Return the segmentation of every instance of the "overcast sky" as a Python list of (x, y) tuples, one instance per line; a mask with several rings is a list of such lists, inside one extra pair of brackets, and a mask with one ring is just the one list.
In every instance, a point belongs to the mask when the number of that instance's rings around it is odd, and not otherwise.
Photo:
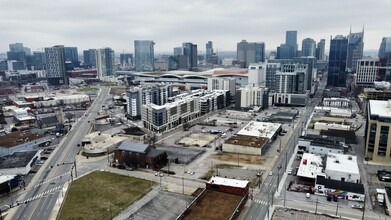
[(34, 51), (38, 48), (56, 45), (77, 46), (80, 54), (83, 49), (93, 48), (110, 47), (117, 52), (133, 52), (134, 40), (155, 40), (155, 51), (166, 51), (171, 52), (173, 47), (178, 47), (184, 42), (192, 42), (198, 45), (198, 51), (205, 51), (205, 43), (209, 40), (213, 41), (215, 50), (226, 51), (236, 51), (236, 43), (244, 39), (248, 41), (265, 41), (267, 50), (275, 50), (276, 46), (285, 41), (285, 30), (298, 30), (298, 43), (300, 49), (302, 39), (309, 37), (318, 41), (322, 38), (326, 39), (328, 49), (330, 35), (342, 34), (347, 35), (351, 26), (354, 33), (360, 31), (365, 24), (365, 50), (379, 48), (382, 37), (391, 35), (391, 0), (378, 0), (374, 1), (362, 0), (229, 0), (68, 0), (0, 0), (0, 52), (8, 51), (10, 43), (21, 42)]

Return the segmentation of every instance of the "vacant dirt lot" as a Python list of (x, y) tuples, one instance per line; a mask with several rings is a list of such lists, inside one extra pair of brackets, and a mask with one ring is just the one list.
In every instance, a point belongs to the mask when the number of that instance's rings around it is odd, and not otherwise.
[(237, 163), (239, 159), (239, 164), (254, 164), (261, 165), (265, 162), (267, 158), (263, 156), (251, 155), (242, 154), (226, 153), (219, 153), (221, 154), (217, 154), (213, 155), (214, 158), (219, 160), (222, 161), (231, 162), (235, 162)]
[(234, 212), (235, 208), (238, 204), (242, 198), (241, 196), (210, 190), (206, 190), (199, 198), (199, 199), (190, 206), (186, 212), (183, 217), (178, 219), (185, 220), (189, 219), (194, 220), (214, 220), (229, 219), (230, 215)]

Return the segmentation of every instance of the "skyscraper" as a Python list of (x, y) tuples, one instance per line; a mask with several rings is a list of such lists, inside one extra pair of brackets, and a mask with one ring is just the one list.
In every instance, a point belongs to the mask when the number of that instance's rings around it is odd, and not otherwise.
[(205, 58), (207, 62), (210, 60), (211, 60), (213, 52), (213, 43), (212, 41), (208, 41), (206, 45), (206, 51)]
[(135, 67), (136, 71), (153, 71), (154, 69), (154, 47), (155, 43), (153, 41), (149, 40), (136, 40), (134, 41), (135, 47)]
[(49, 86), (64, 85), (68, 85), (69, 83), (69, 79), (66, 74), (65, 63), (65, 58), (64, 47), (63, 45), (60, 45), (56, 46), (45, 48), (46, 62), (46, 72), (48, 84)]
[(316, 43), (313, 39), (309, 38), (304, 38), (302, 42), (302, 56), (306, 56), (304, 57), (311, 56), (315, 56), (316, 48)]
[(12, 43), (14, 44), (9, 44), (10, 52), (23, 52), (24, 50), (23, 43)]
[(328, 86), (337, 87), (345, 87), (346, 85), (346, 64), (347, 58), (348, 40), (346, 37), (339, 35), (335, 36), (332, 40), (331, 38), (330, 45), (329, 57), (328, 70), (328, 75), (327, 84)]
[(282, 44), (281, 45), (277, 47), (277, 52), (276, 57), (277, 55), (276, 59), (293, 59), (291, 58), (295, 57), (294, 47), (290, 45)]
[(79, 67), (80, 65), (79, 59), (78, 58), (78, 54), (77, 47), (64, 47), (65, 59), (65, 61), (70, 61), (74, 67)]
[(286, 35), (285, 42), (286, 45), (292, 46), (293, 54), (294, 58), (296, 55), (298, 46), (297, 41), (297, 31), (286, 31)]
[(44, 52), (33, 52), (34, 62), (33, 60), (34, 69), (38, 70), (42, 70), (45, 69), (46, 63), (46, 56)]
[(382, 40), (381, 44), (379, 49), (378, 56), (380, 59), (385, 59), (385, 63), (388, 63), (386, 64), (391, 65), (391, 37), (383, 37)]
[(348, 50), (347, 55), (346, 68), (350, 69), (352, 72), (356, 72), (357, 61), (363, 57), (363, 52), (364, 44), (363, 40), (364, 36), (364, 29), (362, 32), (356, 33), (350, 33), (348, 37)]
[(120, 55), (120, 63), (122, 67), (127, 67), (132, 66), (133, 62), (133, 54), (129, 53), (123, 53), (121, 54)]
[(114, 75), (115, 71), (115, 60), (114, 51), (110, 48), (101, 48), (103, 49), (98, 49), (96, 52), (96, 64), (98, 77), (101, 78), (106, 76), (110, 76)]
[(325, 39), (321, 39), (318, 43), (317, 45), (316, 52), (316, 56), (317, 60), (321, 61), (325, 61)]
[(90, 49), (88, 50), (84, 50), (83, 52), (84, 66), (92, 66), (96, 67), (96, 49)]
[(198, 60), (197, 55), (198, 54), (197, 49), (197, 45), (189, 42), (186, 42), (182, 44), (183, 50), (183, 54), (187, 57), (187, 61), (188, 67), (190, 70), (197, 67)]
[(244, 63), (245, 67), (249, 66), (249, 64), (253, 63), (264, 62), (265, 60), (265, 44), (262, 42), (248, 42), (245, 40), (240, 41), (242, 42), (237, 43), (237, 60)]

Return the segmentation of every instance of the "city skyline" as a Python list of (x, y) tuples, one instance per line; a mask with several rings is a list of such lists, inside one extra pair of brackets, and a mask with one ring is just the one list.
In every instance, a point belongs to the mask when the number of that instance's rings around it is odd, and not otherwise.
[[(250, 0), (239, 3), (232, 1), (181, 1), (173, 0), (162, 2), (142, 1), (144, 2), (119, 1), (115, 4), (109, 4), (105, 1), (83, 2), (71, 1), (63, 2), (42, 0), (37, 2), (11, 2), (3, 3), (0, 9), (0, 34), (2, 38), (0, 46), (0, 52), (9, 51), (9, 43), (21, 42), (33, 51), (39, 49), (56, 45), (75, 46), (79, 48), (79, 52), (86, 49), (109, 47), (118, 52), (134, 52), (133, 40), (151, 40), (156, 42), (155, 52), (171, 52), (180, 42), (190, 42), (199, 45), (199, 51), (205, 51), (204, 45), (209, 40), (214, 42), (215, 51), (235, 51), (236, 43), (244, 39), (250, 42), (265, 42), (267, 51), (276, 50), (277, 46), (285, 42), (285, 31), (290, 30), (298, 30), (297, 40), (301, 49), (301, 41), (305, 38), (312, 38), (317, 42), (322, 38), (326, 39), (326, 51), (329, 47), (330, 36), (343, 35), (348, 35), (351, 26), (353, 32), (359, 32), (365, 25), (365, 50), (378, 49), (382, 38), (391, 35), (389, 31), (391, 26), (384, 18), (391, 3), (385, 0), (379, 1), (374, 5), (366, 1), (354, 1), (353, 4), (360, 7), (351, 7), (352, 1), (336, 1), (320, 2), (308, 4), (304, 1), (284, 2), (284, 8), (277, 2), (266, 1), (261, 2)], [(370, 17), (367, 11), (371, 11)]]

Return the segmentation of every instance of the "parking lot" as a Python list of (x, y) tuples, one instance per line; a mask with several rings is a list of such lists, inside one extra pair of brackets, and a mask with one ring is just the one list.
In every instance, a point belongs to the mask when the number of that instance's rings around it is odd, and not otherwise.
[(160, 191), (159, 193), (143, 206), (134, 213), (127, 219), (138, 220), (151, 220), (170, 219), (174, 219), (182, 213), (190, 203), (194, 200), (193, 196), (184, 195), (175, 193), (169, 192)]

